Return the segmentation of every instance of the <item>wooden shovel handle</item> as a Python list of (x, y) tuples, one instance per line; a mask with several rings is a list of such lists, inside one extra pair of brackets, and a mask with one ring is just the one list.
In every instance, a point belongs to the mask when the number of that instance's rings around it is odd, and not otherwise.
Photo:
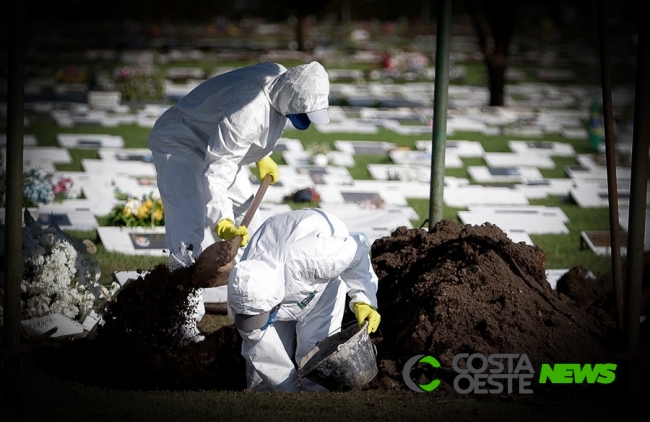
[(263, 179), (257, 192), (254, 197), (253, 201), (244, 218), (242, 221), (241, 225), (248, 227), (248, 226), (252, 219), (254, 214), (259, 206), (269, 185), (271, 184), (272, 178), (271, 174), (267, 174)]

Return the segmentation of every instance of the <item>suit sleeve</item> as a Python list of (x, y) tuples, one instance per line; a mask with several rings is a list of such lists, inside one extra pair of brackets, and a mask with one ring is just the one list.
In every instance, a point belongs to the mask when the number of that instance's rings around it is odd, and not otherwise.
[(206, 216), (212, 229), (222, 219), (227, 218), (234, 221), (233, 206), (232, 202), (229, 198), (227, 190), (234, 181), (241, 162), (251, 146), (253, 139), (247, 139), (235, 130), (228, 119), (224, 119), (218, 126), (208, 145), (208, 149), (205, 158), (205, 172), (207, 180), (207, 186), (209, 197)]

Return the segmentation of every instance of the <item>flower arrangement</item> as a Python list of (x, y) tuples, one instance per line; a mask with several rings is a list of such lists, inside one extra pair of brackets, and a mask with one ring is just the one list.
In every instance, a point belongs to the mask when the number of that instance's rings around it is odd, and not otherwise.
[(60, 202), (66, 199), (73, 199), (78, 198), (82, 193), (78, 190), (73, 188), (73, 183), (71, 178), (60, 175), (56, 176), (46, 172), (40, 168), (33, 168), (24, 173), (23, 186), (23, 206), (28, 207), (38, 206), (40, 204), (47, 204), (55, 201)]
[(328, 145), (324, 143), (316, 143), (309, 144), (306, 151), (308, 155), (310, 162), (315, 165), (323, 167), (329, 164), (330, 160), (328, 155), (330, 151)]
[[(36, 207), (40, 204), (47, 204), (55, 201), (60, 202), (66, 199), (75, 199), (81, 196), (81, 191), (73, 186), (73, 181), (68, 177), (61, 175), (54, 175), (43, 170), (37, 167), (29, 170), (23, 173), (23, 207)], [(6, 179), (5, 169), (0, 170), (0, 206), (5, 207)], [(0, 153), (0, 165), (3, 160)]]
[[(29, 319), (59, 313), (73, 320), (79, 320), (93, 309), (100, 315), (104, 313), (108, 301), (120, 286), (114, 281), (108, 289), (98, 283), (101, 271), (96, 261), (89, 258), (83, 243), (62, 231), (55, 225), (44, 228), (25, 212), (25, 225), (22, 230), (22, 255), (23, 271), (21, 283), (21, 319)], [(0, 289), (0, 321), (3, 314), (4, 289)], [(0, 255), (4, 255), (4, 238), (0, 246)], [(4, 226), (0, 231), (0, 239), (4, 237)], [(4, 273), (0, 273), (2, 282), (4, 279)]]
[(115, 205), (107, 216), (108, 224), (113, 226), (144, 227), (164, 226), (164, 209), (162, 201), (157, 192), (152, 192), (140, 198), (126, 194), (116, 189), (115, 195), (119, 202)]

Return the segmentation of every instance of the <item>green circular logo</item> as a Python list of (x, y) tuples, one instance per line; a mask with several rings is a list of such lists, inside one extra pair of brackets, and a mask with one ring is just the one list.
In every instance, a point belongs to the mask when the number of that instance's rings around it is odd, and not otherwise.
[(410, 374), (412, 367), (419, 363), (426, 363), (430, 365), (434, 368), (439, 368), (440, 364), (437, 359), (429, 355), (416, 355), (407, 361), (403, 369), (403, 379), (407, 386), (412, 390), (416, 392), (430, 392), (436, 389), (440, 384), (440, 380), (436, 379), (427, 384), (417, 384), (411, 379)]

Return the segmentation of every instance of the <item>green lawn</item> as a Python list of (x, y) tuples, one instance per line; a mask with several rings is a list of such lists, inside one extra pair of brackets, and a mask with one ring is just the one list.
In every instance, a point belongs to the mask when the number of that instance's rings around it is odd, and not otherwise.
[[(580, 232), (586, 230), (608, 231), (608, 209), (583, 209), (561, 197), (550, 197), (542, 200), (530, 201), (536, 205), (559, 206), (571, 219), (567, 226), (571, 232), (567, 235), (531, 235), (532, 241), (547, 253), (547, 268), (570, 268), (576, 265), (583, 265), (598, 275), (610, 272), (611, 262), (610, 257), (600, 257), (580, 246)], [(35, 119), (25, 128), (25, 132), (36, 136), (40, 145), (57, 146), (56, 133), (101, 133), (123, 136), (126, 148), (146, 148), (146, 142), (150, 129), (131, 125), (122, 125), (118, 127), (85, 126), (61, 128), (48, 119)], [(339, 140), (367, 140), (391, 142), (400, 147), (415, 149), (415, 141), (432, 137), (424, 135), (397, 135), (391, 131), (381, 128), (377, 134), (320, 133), (312, 127), (304, 131), (289, 130), (284, 133), (284, 137), (299, 139), (306, 148), (315, 143), (324, 144), (331, 150), (335, 150), (334, 141)], [(165, 260), (160, 258), (122, 255), (105, 251), (96, 232), (75, 233), (99, 244), (96, 257), (100, 262), (102, 269), (102, 282), (108, 282), (113, 271), (145, 269)], [(507, 141), (513, 137), (507, 135), (489, 136), (471, 132), (458, 132), (448, 136), (448, 140), (467, 140), (480, 141), (486, 152), (509, 152)], [(355, 156), (356, 165), (348, 169), (354, 179), (367, 180), (372, 178), (366, 167), (371, 163), (390, 164), (388, 156)], [(96, 149), (71, 149), (70, 154), (73, 160), (72, 164), (59, 164), (56, 169), (64, 171), (82, 171), (81, 160), (85, 158), (99, 158)], [(574, 157), (552, 157), (556, 165), (555, 169), (541, 169), (542, 176), (549, 178), (566, 178), (565, 166), (578, 164)], [(580, 155), (593, 152), (587, 140), (568, 139), (557, 135), (547, 135), (534, 140), (569, 142)], [(471, 179), (467, 171), (468, 166), (486, 166), (483, 158), (463, 157), (464, 168), (447, 168), (444, 175)], [(421, 227), (429, 214), (429, 200), (410, 198), (407, 203), (419, 214), (419, 219), (411, 222), (414, 227)], [(458, 221), (457, 214), (460, 209), (451, 208), (445, 205), (443, 211), (443, 218)], [(280, 164), (285, 164), (280, 153), (276, 152), (271, 156)], [(291, 204), (292, 208), (318, 205), (316, 203), (304, 204)], [(99, 215), (99, 220), (102, 225), (104, 220)]]

